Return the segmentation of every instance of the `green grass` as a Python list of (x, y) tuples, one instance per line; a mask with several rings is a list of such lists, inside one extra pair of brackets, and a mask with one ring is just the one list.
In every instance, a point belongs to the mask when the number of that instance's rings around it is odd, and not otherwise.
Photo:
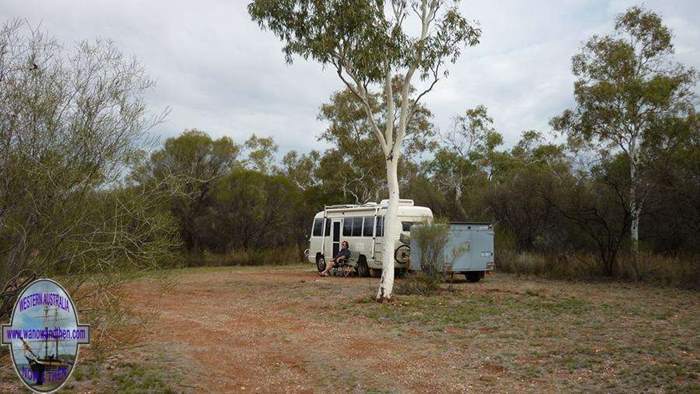
[(172, 361), (163, 356), (160, 351), (154, 349), (144, 353), (135, 353), (128, 355), (120, 356), (116, 359), (106, 359), (102, 357), (84, 359), (79, 361), (68, 382), (61, 391), (71, 393), (95, 392), (100, 393), (140, 393), (159, 394), (174, 393), (182, 390), (176, 390), (182, 378), (181, 368), (171, 368)]
[(173, 376), (169, 376), (169, 371), (165, 368), (140, 365), (132, 363), (119, 364), (118, 372), (112, 376), (115, 392), (126, 393), (175, 393), (168, 382), (178, 381)]
[(400, 325), (409, 325), (432, 330), (442, 330), (449, 326), (470, 327), (481, 327), (481, 323), (493, 320), (496, 317), (511, 317), (518, 314), (526, 314), (535, 319), (552, 319), (559, 318), (563, 315), (572, 316), (579, 316), (591, 310), (592, 306), (588, 302), (572, 297), (560, 299), (552, 299), (535, 296), (518, 297), (512, 296), (480, 295), (471, 295), (467, 297), (461, 294), (452, 294), (448, 292), (437, 295), (431, 296), (399, 296), (396, 302), (388, 303), (365, 302), (361, 299), (362, 307), (358, 308), (356, 303), (343, 304), (339, 313), (344, 314), (348, 313), (367, 317), (378, 322), (389, 322)]

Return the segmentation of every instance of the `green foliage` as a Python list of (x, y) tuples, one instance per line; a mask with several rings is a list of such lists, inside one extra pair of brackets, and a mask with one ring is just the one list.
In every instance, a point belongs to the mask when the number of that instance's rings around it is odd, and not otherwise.
[(187, 130), (177, 137), (166, 140), (163, 149), (157, 151), (152, 154), (149, 161), (136, 170), (132, 176), (135, 184), (164, 191), (171, 195), (171, 201), (166, 204), (173, 216), (177, 219), (180, 231), (180, 237), (188, 251), (197, 251), (201, 248), (195, 222), (205, 213), (206, 204), (212, 189), (218, 180), (238, 163), (237, 159), (241, 148), (226, 136), (214, 141), (207, 133), (197, 130)]
[(296, 151), (291, 151), (284, 155), (282, 162), (283, 165), (280, 172), (302, 190), (308, 190), (319, 185), (319, 180), (317, 176), (319, 169), (319, 163), (321, 155), (318, 151), (313, 150), (307, 154), (303, 154), (299, 155)]
[(123, 175), (137, 163), (146, 132), (162, 118), (148, 118), (143, 97), (152, 84), (138, 63), (127, 58), (110, 42), (98, 41), (64, 47), (39, 30), (18, 22), (7, 22), (0, 30), (0, 154), (0, 255), (3, 261), (0, 265), (0, 284), (23, 269), (31, 269), (41, 276), (72, 274), (63, 281), (73, 291), (83, 283), (80, 274), (147, 269), (170, 259), (178, 241), (173, 236), (173, 219), (156, 206), (168, 197), (158, 189), (132, 187), (125, 182)]
[(606, 36), (593, 36), (572, 60), (574, 74), (579, 78), (574, 85), (576, 108), (565, 112), (551, 121), (553, 127), (568, 137), (570, 144), (578, 149), (593, 149), (603, 162), (618, 154), (624, 155), (627, 161), (628, 178), (620, 178), (624, 182), (610, 185), (620, 197), (619, 202), (628, 213), (626, 220), (629, 224), (631, 253), (636, 256), (639, 251), (639, 226), (646, 198), (650, 191), (647, 183), (641, 180), (657, 151), (666, 147), (647, 143), (659, 138), (658, 134), (667, 132), (663, 126), (675, 119), (691, 116), (694, 112), (694, 94), (697, 74), (694, 69), (685, 67), (672, 61), (673, 48), (670, 31), (656, 13), (639, 7), (632, 7), (617, 18), (614, 33)]
[[(606, 276), (677, 284), (679, 276), (693, 277), (697, 264), (681, 255), (700, 252), (700, 123), (692, 105), (695, 71), (672, 62), (671, 33), (654, 12), (635, 7), (619, 17), (613, 34), (592, 37), (573, 60), (576, 107), (551, 121), (553, 126), (568, 137), (565, 145), (552, 142), (537, 130), (525, 130), (516, 144), (507, 148), (485, 105), (474, 106), (455, 118), (454, 128), (437, 139), (429, 110), (416, 101), (421, 96), (401, 73), (415, 66), (419, 74), (437, 76), (463, 47), (475, 44), (480, 33), (451, 8), (431, 9), (416, 1), (418, 12), (434, 12), (435, 30), (422, 40), (407, 33), (378, 2), (265, 1), (248, 5), (253, 19), (282, 38), (289, 60), (298, 55), (312, 58), (358, 78), (322, 106), (318, 117), (329, 125), (318, 138), (332, 147), (324, 152), (287, 152), (279, 163), (274, 140), (254, 135), (240, 144), (226, 137), (216, 139), (201, 130), (187, 130), (144, 158), (143, 132), (159, 120), (146, 118), (142, 94), (151, 84), (137, 65), (126, 64), (111, 43), (82, 44), (74, 50), (75, 60), (51, 40), (39, 35), (1, 54), (12, 70), (0, 83), (0, 123), (4, 128), (0, 150), (0, 253), (6, 263), (0, 266), (2, 276), (24, 266), (51, 273), (80, 273), (177, 265), (174, 253), (181, 250), (192, 264), (248, 264), (297, 260), (308, 244), (311, 217), (326, 204), (381, 200), (387, 192), (385, 154), (373, 128), (398, 127), (405, 89), (412, 103), (399, 153), (414, 158), (398, 162), (400, 193), (452, 220), (482, 220), (496, 223), (496, 251), (515, 251), (514, 260), (498, 257), (505, 270), (575, 278)], [(631, 223), (633, 194), (645, 209), (640, 214), (642, 259), (630, 264), (624, 252)], [(71, 78), (80, 75), (87, 86), (70, 101)], [(18, 42), (17, 26), (8, 26), (0, 33), (1, 40)], [(100, 78), (88, 78), (80, 70), (86, 64), (96, 67)], [(669, 261), (682, 275), (661, 269), (659, 261)], [(623, 142), (635, 138), (637, 159)], [(22, 67), (33, 55), (39, 70)], [(406, 11), (404, 2), (390, 2), (397, 7), (398, 15)], [(436, 266), (423, 271), (437, 273), (444, 269)]]
[(271, 176), (257, 171), (242, 169), (234, 169), (231, 173), (222, 178), (215, 186), (205, 214), (198, 218), (196, 226), (203, 245), (207, 245), (209, 249), (224, 252), (240, 248), (244, 250), (283, 245), (288, 241), (294, 228), (293, 222), (296, 206), (301, 202), (301, 192), (287, 179), (281, 176)]
[[(387, 194), (386, 179), (386, 170), (381, 146), (377, 143), (361, 102), (350, 90), (346, 89), (332, 95), (330, 102), (322, 105), (318, 118), (330, 124), (318, 139), (330, 143), (333, 147), (324, 152), (318, 174), (320, 182), (336, 191), (338, 203), (351, 201), (357, 203), (380, 200)], [(407, 136), (403, 144), (403, 153), (407, 156), (424, 152), (434, 147), (434, 130), (430, 120), (432, 113), (422, 106), (418, 106), (416, 112), (407, 125)], [(380, 94), (371, 95), (371, 103), (379, 128), (385, 128), (383, 114), (387, 106)], [(402, 162), (403, 166), (399, 170), (399, 174), (406, 174), (411, 163)], [(393, 92), (400, 92), (401, 82), (395, 78)], [(400, 95), (394, 94), (395, 107), (400, 105)]]
[(638, 136), (643, 140), (652, 137), (653, 133), (660, 131), (654, 126), (665, 118), (687, 113), (692, 107), (693, 88), (696, 80), (696, 71), (671, 62), (673, 51), (670, 32), (656, 13), (638, 7), (633, 7), (617, 18), (614, 34), (602, 37), (594, 36), (573, 59), (573, 73), (580, 78), (576, 83), (574, 92), (577, 104), (576, 111), (567, 111), (560, 117), (553, 119), (552, 123), (555, 128), (568, 134), (571, 139), (582, 138), (587, 141), (599, 142), (605, 147), (618, 147), (627, 152), (629, 136)]
[(454, 128), (443, 137), (443, 143), (435, 154), (434, 160), (426, 162), (421, 170), (432, 179), (446, 195), (451, 197), (452, 208), (460, 214), (454, 219), (465, 220), (483, 219), (484, 212), (479, 210), (478, 206), (483, 205), (484, 194), (473, 192), (484, 188), (493, 172), (497, 158), (496, 148), (502, 144), (502, 137), (493, 126), (493, 119), (488, 116), (486, 107), (480, 105), (472, 109), (466, 110), (465, 115), (456, 117)]
[(270, 137), (258, 137), (254, 134), (243, 144), (248, 152), (248, 156), (246, 163), (249, 168), (253, 169), (265, 174), (270, 174), (273, 169), (272, 163), (274, 154), (277, 152), (278, 147)]
[(449, 227), (446, 223), (435, 222), (437, 223), (415, 225), (411, 230), (411, 236), (419, 250), (418, 255), (422, 272), (431, 277), (437, 277), (442, 278), (443, 273), (446, 268), (447, 260), (445, 253), (445, 247), (448, 241)]
[[(440, 15), (434, 15), (436, 31), (426, 40), (413, 37), (401, 26), (401, 21), (387, 19), (384, 2), (361, 0), (346, 1), (294, 0), (269, 1), (258, 0), (250, 3), (248, 9), (252, 18), (262, 27), (270, 30), (282, 40), (286, 60), (291, 63), (296, 54), (306, 59), (312, 58), (322, 63), (350, 71), (360, 80), (371, 82), (383, 82), (387, 66), (403, 67), (416, 64), (421, 75), (426, 77), (433, 74), (445, 60), (454, 62), (461, 51), (461, 45), (477, 45), (480, 35), (480, 29), (473, 26), (457, 11), (456, 6), (449, 7)], [(396, 15), (405, 15), (406, 1), (393, 1), (391, 5)], [(435, 12), (431, 3), (430, 10), (423, 1), (422, 12)]]
[(445, 271), (450, 263), (449, 257), (445, 252), (445, 246), (447, 245), (449, 230), (449, 225), (438, 220), (436, 223), (426, 223), (419, 225), (414, 225), (411, 229), (411, 237), (418, 249), (418, 257), (420, 264), (420, 272), (411, 276), (397, 285), (396, 290), (397, 294), (428, 295), (434, 294), (438, 290), (445, 276)]

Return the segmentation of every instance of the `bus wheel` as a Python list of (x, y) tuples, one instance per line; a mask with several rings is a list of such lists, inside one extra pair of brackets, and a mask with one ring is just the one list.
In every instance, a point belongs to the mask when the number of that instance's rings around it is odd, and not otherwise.
[(357, 273), (359, 277), (367, 277), (370, 275), (370, 271), (367, 264), (366, 260), (364, 256), (360, 256), (358, 260), (357, 268)]
[(317, 255), (316, 259), (316, 263), (318, 271), (318, 272), (322, 272), (325, 270), (326, 266), (325, 258), (323, 256), (319, 255)]
[(479, 281), (481, 278), (482, 277), (480, 272), (476, 272), (472, 271), (474, 272), (467, 272), (464, 274), (466, 278), (467, 281), (470, 282), (474, 283), (479, 282)]

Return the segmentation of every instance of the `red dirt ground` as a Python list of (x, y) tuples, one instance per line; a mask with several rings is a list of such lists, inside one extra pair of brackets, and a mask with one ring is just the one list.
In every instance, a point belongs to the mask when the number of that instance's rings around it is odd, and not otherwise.
[[(361, 278), (319, 278), (311, 266), (179, 269), (172, 274), (175, 285), (165, 292), (162, 281), (146, 277), (127, 284), (124, 301), (141, 314), (151, 314), (146, 326), (134, 325), (132, 340), (99, 364), (86, 354), (78, 366), (84, 377), (71, 383), (76, 392), (113, 392), (143, 371), (149, 371), (175, 392), (524, 392), (598, 391), (613, 392), (693, 390), (700, 387), (700, 297), (699, 293), (615, 283), (577, 283), (518, 278), (502, 274), (491, 275), (480, 283), (457, 283), (451, 292), (431, 297), (397, 296), (391, 305), (378, 305), (371, 300), (379, 279)], [(4, 364), (0, 372), (0, 392), (18, 389), (17, 381)], [(140, 393), (138, 383), (127, 388)], [(92, 363), (99, 372), (90, 372)]]
[[(377, 279), (357, 278), (321, 278), (309, 268), (301, 269), (243, 270), (211, 270), (189, 272), (179, 278), (175, 293), (161, 295), (147, 280), (131, 286), (133, 307), (137, 310), (140, 302), (158, 300), (160, 314), (144, 335), (143, 342), (167, 349), (178, 360), (179, 368), (187, 371), (183, 387), (196, 391), (308, 392), (323, 391), (415, 391), (426, 392), (445, 391), (460, 392), (480, 387), (479, 370), (489, 376), (487, 387), (493, 388), (493, 381), (503, 372), (502, 367), (484, 364), (465, 356), (465, 349), (450, 346), (437, 338), (410, 330), (403, 337), (386, 331), (384, 325), (364, 317), (348, 316), (339, 319), (333, 309), (340, 303), (356, 302), (370, 297), (376, 287)], [(469, 361), (474, 362), (469, 378), (476, 379), (470, 382), (461, 372)]]

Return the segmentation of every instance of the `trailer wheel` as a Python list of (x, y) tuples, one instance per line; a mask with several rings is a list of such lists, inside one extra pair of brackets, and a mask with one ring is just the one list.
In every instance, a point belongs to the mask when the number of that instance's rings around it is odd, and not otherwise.
[(317, 255), (316, 258), (316, 264), (318, 271), (318, 272), (322, 272), (325, 270), (326, 266), (325, 258), (321, 255)]
[(370, 271), (366, 261), (366, 259), (363, 255), (358, 258), (358, 262), (356, 270), (359, 277), (367, 277), (370, 275)]
[(471, 272), (465, 272), (464, 274), (467, 281), (473, 283), (479, 282), (482, 276), (481, 272), (473, 271)]

